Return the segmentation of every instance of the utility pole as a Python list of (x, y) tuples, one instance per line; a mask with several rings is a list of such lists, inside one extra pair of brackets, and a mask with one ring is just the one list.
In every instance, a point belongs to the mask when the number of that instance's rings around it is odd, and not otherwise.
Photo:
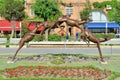
[(78, 19), (80, 20), (81, 19), (80, 16), (80, 0), (78, 0)]

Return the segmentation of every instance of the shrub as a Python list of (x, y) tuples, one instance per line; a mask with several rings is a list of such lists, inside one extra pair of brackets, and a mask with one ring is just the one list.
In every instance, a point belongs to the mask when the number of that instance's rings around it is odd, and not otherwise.
[(61, 41), (61, 36), (57, 34), (51, 34), (50, 36), (49, 34), (48, 41)]
[[(48, 37), (48, 41), (61, 41), (61, 36), (57, 34), (50, 34)], [(45, 35), (42, 35), (40, 40), (40, 36), (35, 36), (33, 40), (34, 41), (44, 41), (45, 39)]]
[(42, 35), (40, 40), (40, 36), (35, 36), (33, 40), (34, 41), (40, 41), (41, 39), (41, 41), (45, 40), (45, 36), (43, 35)]

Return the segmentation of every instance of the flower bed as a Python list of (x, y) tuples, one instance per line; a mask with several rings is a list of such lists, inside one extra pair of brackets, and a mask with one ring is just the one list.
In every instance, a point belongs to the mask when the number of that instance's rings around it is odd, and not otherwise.
[(90, 67), (79, 68), (67, 67), (59, 67), (43, 66), (34, 67), (32, 66), (27, 67), (21, 66), (16, 67), (18, 68), (12, 68), (6, 69), (3, 71), (2, 72), (2, 77), (5, 78), (24, 78), (26, 77), (31, 78), (29, 77), (34, 78), (34, 77), (37, 78), (63, 78), (82, 79), (96, 80), (100, 80), (106, 78), (111, 75), (111, 71), (107, 70), (103, 70), (103, 71), (98, 69), (94, 69)]

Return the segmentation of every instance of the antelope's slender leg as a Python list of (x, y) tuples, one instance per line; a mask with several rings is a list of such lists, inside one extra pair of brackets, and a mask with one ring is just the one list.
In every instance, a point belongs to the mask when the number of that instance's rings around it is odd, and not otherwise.
[(100, 58), (101, 61), (104, 62), (101, 50), (100, 45), (101, 44), (97, 43), (97, 47), (99, 52)]
[(12, 61), (14, 61), (17, 54), (20, 49), (24, 46), (25, 42), (26, 41), (21, 40), (19, 43), (19, 47), (13, 57)]

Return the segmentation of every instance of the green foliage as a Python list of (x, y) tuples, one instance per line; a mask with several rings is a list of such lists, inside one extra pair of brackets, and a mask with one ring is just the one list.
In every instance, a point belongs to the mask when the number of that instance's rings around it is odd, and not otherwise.
[(113, 20), (116, 21), (119, 25), (120, 23), (120, 2), (118, 3), (116, 3), (115, 9), (113, 15), (114, 13)]
[(88, 0), (86, 0), (85, 8), (80, 12), (80, 13), (81, 20), (85, 20), (91, 15), (89, 15), (91, 11), (90, 1)]
[(25, 21), (29, 21), (38, 22), (43, 22), (44, 20), (43, 19), (36, 16), (32, 18), (28, 17), (25, 18)]
[(3, 37), (6, 38), (7, 38), (8, 41), (10, 39), (10, 36), (7, 34)]
[(7, 48), (9, 48), (10, 44), (7, 40), (6, 47)]
[(53, 34), (49, 35), (48, 40), (49, 41), (61, 41), (61, 36), (56, 34), (51, 35)]
[(24, 6), (23, 1), (19, 0), (0, 0), (0, 15), (1, 13), (3, 17), (6, 17), (4, 18), (10, 21), (15, 20), (23, 20), (25, 14), (24, 10)]
[[(96, 33), (94, 35), (99, 38), (104, 38), (106, 35), (106, 34)], [(114, 37), (116, 35), (114, 33), (110, 33), (108, 34), (107, 35), (108, 36)]]
[[(61, 36), (56, 34), (50, 34), (48, 37), (48, 41), (61, 41)], [(35, 36), (33, 40), (34, 41), (39, 41), (40, 37), (41, 36)], [(45, 39), (45, 35), (42, 35), (41, 40), (42, 41), (46, 40)]]
[[(39, 41), (40, 40), (40, 36), (35, 36), (33, 40), (34, 41)], [(45, 40), (45, 36), (43, 34), (41, 37), (41, 41), (44, 41)]]
[(14, 35), (14, 30), (15, 32), (14, 27), (15, 27), (13, 23), (12, 25), (12, 22), (13, 20), (18, 21), (22, 21), (25, 15), (24, 8), (23, 0), (0, 0), (0, 12), (1, 16), (10, 21), (12, 29), (11, 35), (11, 39)]
[(7, 41), (5, 45), (7, 48), (10, 46), (10, 37), (7, 33), (4, 37), (7, 38)]
[(82, 20), (86, 20), (89, 16), (90, 11), (89, 8), (85, 8), (84, 10), (80, 12), (81, 21)]
[(109, 33), (108, 36), (115, 37), (115, 34), (113, 33)]
[(101, 6), (100, 2), (94, 2), (93, 4), (94, 8), (101, 8)]
[[(57, 34), (50, 34), (48, 37), (48, 41), (61, 41), (61, 36)], [(22, 36), (26, 34), (24, 33), (27, 33), (29, 31), (28, 28), (24, 23), (23, 21), (22, 25), (23, 23), (22, 28)], [(40, 40), (40, 36), (38, 35), (36, 35), (33, 40), (34, 41), (40, 41), (38, 40), (44, 41), (45, 39), (45, 35), (42, 35)]]
[(102, 34), (96, 33), (95, 36), (99, 38), (102, 38), (106, 35)]
[(113, 71), (113, 75), (107, 80), (114, 80), (118, 77), (120, 77), (120, 73), (114, 72)]
[(45, 21), (50, 20), (51, 21), (55, 20), (61, 15), (61, 11), (59, 10), (59, 6), (57, 0), (36, 0), (36, 1), (33, 5), (32, 7), (34, 11), (36, 16), (40, 18), (43, 18), (44, 20)]
[(26, 35), (24, 34), (27, 33), (29, 31), (27, 25), (26, 26), (26, 21), (22, 21), (22, 29), (21, 33), (22, 31), (22, 36)]
[(110, 1), (105, 1), (101, 3), (99, 2), (94, 2), (93, 4), (94, 8), (100, 9), (99, 8), (103, 9), (107, 6), (105, 5), (110, 5), (111, 4)]
[(93, 3), (93, 7), (98, 9), (99, 8), (105, 8), (107, 4), (108, 1), (103, 1), (105, 2), (100, 3), (102, 2), (95, 2)]
[(113, 8), (112, 9), (107, 11), (108, 12), (107, 16), (108, 14), (109, 21), (114, 21), (120, 24), (120, 17), (119, 19), (120, 15), (119, 12), (120, 14), (120, 6), (119, 8), (120, 4), (120, 1), (114, 0), (110, 0), (112, 1), (106, 1), (99, 3), (101, 2), (94, 2), (93, 4), (94, 8), (99, 9), (99, 8), (103, 9), (106, 8), (107, 5), (109, 5)]

